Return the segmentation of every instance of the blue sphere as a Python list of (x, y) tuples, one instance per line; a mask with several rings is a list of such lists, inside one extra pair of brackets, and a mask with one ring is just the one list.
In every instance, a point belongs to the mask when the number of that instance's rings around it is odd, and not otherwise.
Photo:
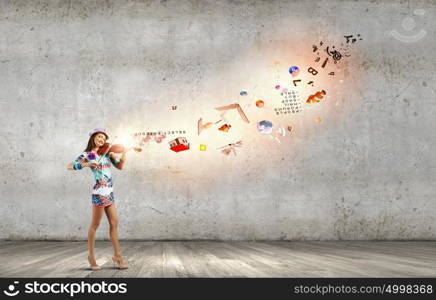
[(293, 75), (299, 74), (298, 73), (300, 69), (296, 66), (292, 66), (289, 68), (289, 72), (292, 76)]

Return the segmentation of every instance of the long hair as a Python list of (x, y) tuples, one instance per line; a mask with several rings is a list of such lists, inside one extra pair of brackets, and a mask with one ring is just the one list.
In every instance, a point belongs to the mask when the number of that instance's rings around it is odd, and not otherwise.
[(99, 132), (98, 132), (94, 133), (94, 134), (90, 136), (86, 149), (83, 151), (88, 152), (95, 148), (96, 144), (95, 146), (94, 139), (97, 134), (99, 134)]

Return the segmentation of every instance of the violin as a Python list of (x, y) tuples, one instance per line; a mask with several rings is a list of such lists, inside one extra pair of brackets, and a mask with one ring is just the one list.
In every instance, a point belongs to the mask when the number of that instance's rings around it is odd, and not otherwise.
[[(119, 153), (120, 153), (124, 152), (126, 147), (120, 144), (114, 144), (106, 143), (98, 149), (97, 154), (100, 155), (104, 155), (110, 152)], [(133, 149), (137, 152), (141, 152), (142, 150), (142, 148), (138, 147), (133, 147)]]

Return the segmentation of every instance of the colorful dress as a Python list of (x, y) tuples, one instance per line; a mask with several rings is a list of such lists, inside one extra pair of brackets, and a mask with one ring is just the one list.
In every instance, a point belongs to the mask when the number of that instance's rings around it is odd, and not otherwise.
[(73, 165), (78, 162), (98, 162), (98, 165), (94, 168), (91, 169), (94, 175), (96, 182), (93, 188), (92, 197), (92, 205), (98, 207), (103, 207), (108, 206), (114, 203), (113, 188), (111, 169), (112, 165), (117, 166), (120, 160), (115, 160), (110, 158), (109, 154), (102, 156), (99, 155), (94, 152), (88, 152), (84, 151), (73, 163)]

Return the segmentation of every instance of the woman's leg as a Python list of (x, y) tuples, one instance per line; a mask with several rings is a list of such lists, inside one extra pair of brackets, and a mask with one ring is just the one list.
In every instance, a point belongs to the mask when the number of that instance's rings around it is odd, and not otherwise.
[(118, 219), (116, 211), (115, 204), (110, 205), (105, 207), (105, 212), (107, 216), (109, 222), (110, 230), (110, 238), (112, 242), (114, 250), (114, 256), (116, 257), (120, 257), (121, 255), (121, 251), (119, 246), (118, 235)]
[(92, 211), (92, 221), (88, 231), (88, 258), (90, 261), (91, 265), (96, 265), (94, 253), (95, 239), (96, 231), (100, 223), (103, 214), (104, 208), (105, 207), (97, 207), (93, 206)]

